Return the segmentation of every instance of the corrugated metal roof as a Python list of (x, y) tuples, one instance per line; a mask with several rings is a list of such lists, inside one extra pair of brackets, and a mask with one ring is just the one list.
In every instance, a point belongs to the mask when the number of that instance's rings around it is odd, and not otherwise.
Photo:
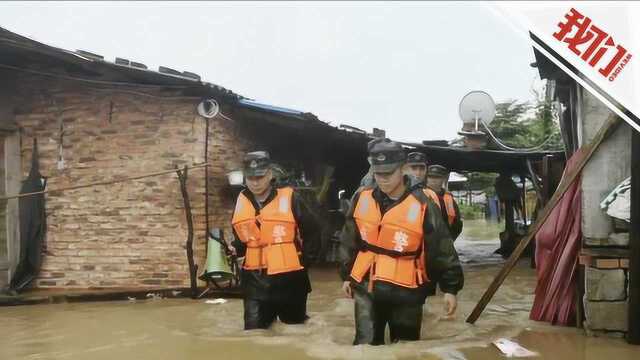
[[(76, 65), (73, 69), (77, 70), (81, 77), (86, 80), (109, 81), (116, 83), (130, 83), (142, 85), (180, 86), (189, 87), (200, 87), (208, 91), (213, 91), (227, 97), (239, 99), (244, 98), (221, 86), (202, 81), (198, 75), (187, 71), (178, 71), (162, 66), (157, 71), (149, 69), (143, 64), (125, 59), (117, 58), (117, 63), (104, 60), (103, 56), (86, 51), (79, 50), (75, 52), (47, 45), (12, 32), (0, 27), (0, 64), (9, 67), (25, 69), (31, 64), (37, 64), (38, 59), (42, 62), (50, 61), (58, 63)], [(66, 75), (78, 75), (76, 74), (62, 74)]]

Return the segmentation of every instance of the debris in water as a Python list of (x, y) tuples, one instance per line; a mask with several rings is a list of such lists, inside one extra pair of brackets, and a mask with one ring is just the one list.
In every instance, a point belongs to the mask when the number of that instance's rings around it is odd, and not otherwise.
[(181, 291), (174, 290), (171, 292), (174, 297), (175, 297), (181, 294), (183, 292)]
[(538, 354), (534, 352), (528, 350), (517, 343), (507, 339), (502, 338), (492, 342), (502, 353), (508, 357), (529, 357), (538, 356)]
[(217, 299), (210, 300), (206, 300), (205, 303), (210, 304), (223, 304), (227, 302), (227, 300), (222, 298), (215, 298)]
[(155, 300), (161, 299), (163, 298), (161, 294), (157, 293), (149, 293), (145, 296), (148, 298)]
[(132, 302), (135, 302), (137, 300), (136, 297), (128, 297), (128, 300)]

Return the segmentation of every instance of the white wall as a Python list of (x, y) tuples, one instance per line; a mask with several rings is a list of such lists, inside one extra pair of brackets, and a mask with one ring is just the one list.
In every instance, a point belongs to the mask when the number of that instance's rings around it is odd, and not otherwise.
[[(631, 147), (631, 127), (623, 122), (619, 128), (607, 139), (601, 145), (583, 170), (582, 185), (582, 228), (585, 245), (608, 245), (608, 237), (613, 229), (611, 218), (600, 208), (599, 204), (609, 193), (613, 188), (630, 175)], [(580, 122), (579, 131), (580, 147), (591, 141), (612, 113), (607, 107), (587, 91), (581, 91), (578, 103), (578, 111)]]

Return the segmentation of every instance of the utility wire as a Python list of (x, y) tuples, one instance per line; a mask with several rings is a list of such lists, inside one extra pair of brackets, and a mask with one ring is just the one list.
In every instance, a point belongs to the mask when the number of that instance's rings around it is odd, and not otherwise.
[[(97, 186), (101, 186), (124, 182), (163, 175), (173, 173), (182, 169), (177, 167), (176, 169), (144, 174), (125, 178), (91, 183), (78, 185), (62, 188), (19, 194), (0, 197), (0, 201), (17, 198), (20, 198), (29, 196), (54, 192), (59, 192)], [(203, 163), (201, 164), (194, 164), (186, 168), (190, 169), (197, 169), (206, 167), (212, 164)]]

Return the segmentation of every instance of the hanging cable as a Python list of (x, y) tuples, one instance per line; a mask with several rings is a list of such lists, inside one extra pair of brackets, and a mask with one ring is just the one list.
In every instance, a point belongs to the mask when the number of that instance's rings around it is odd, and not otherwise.
[(488, 133), (490, 138), (498, 145), (501, 149), (506, 150), (521, 152), (533, 152), (539, 150), (551, 140), (555, 134), (550, 135), (540, 144), (536, 146), (528, 148), (517, 148), (511, 147), (505, 144), (496, 137), (490, 129), (488, 125), (481, 119), (480, 121)]
[(218, 115), (222, 117), (224, 119), (230, 121), (235, 121), (232, 118), (228, 117), (221, 112), (219, 112)]

